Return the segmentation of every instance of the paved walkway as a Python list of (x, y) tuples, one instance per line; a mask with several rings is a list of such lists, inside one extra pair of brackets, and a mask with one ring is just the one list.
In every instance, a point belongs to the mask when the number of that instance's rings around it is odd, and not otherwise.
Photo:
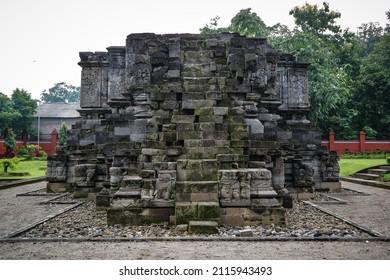
[(379, 233), (383, 236), (390, 237), (390, 190), (386, 189), (369, 186), (347, 182), (342, 182), (342, 186), (349, 189), (362, 192), (369, 194), (369, 196), (355, 195), (331, 195), (333, 196), (347, 201), (347, 204), (321, 204), (320, 206), (328, 211), (349, 219), (360, 225), (368, 228)]
[(6, 237), (13, 232), (32, 223), (40, 221), (55, 211), (63, 209), (70, 205), (39, 205), (39, 202), (49, 199), (48, 197), (36, 196), (17, 196), (17, 194), (25, 193), (41, 189), (46, 187), (46, 182), (39, 182), (21, 186), (0, 190), (0, 238)]

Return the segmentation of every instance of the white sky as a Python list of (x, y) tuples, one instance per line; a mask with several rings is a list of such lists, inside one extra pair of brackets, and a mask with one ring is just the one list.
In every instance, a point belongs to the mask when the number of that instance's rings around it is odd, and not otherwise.
[[(0, 92), (10, 95), (15, 88), (22, 88), (31, 93), (33, 97), (38, 99), (42, 91), (51, 87), (56, 83), (61, 82), (79, 86), (81, 69), (78, 65), (80, 51), (105, 51), (108, 46), (125, 45), (126, 36), (131, 33), (152, 32), (157, 34), (172, 33), (199, 33), (199, 29), (216, 16), (220, 17), (220, 27), (227, 27), (230, 21), (241, 9), (250, 8), (268, 25), (279, 23), (294, 27), (293, 18), (288, 12), (295, 6), (301, 6), (306, 3), (322, 5), (323, 0), (195, 0), (188, 1), (181, 0), (0, 0)], [(388, 0), (326, 0), (330, 5), (330, 10), (341, 12), (341, 18), (338, 22), (342, 28), (349, 28), (353, 31), (364, 22), (379, 22), (383, 28), (387, 22), (385, 13), (390, 7)]]

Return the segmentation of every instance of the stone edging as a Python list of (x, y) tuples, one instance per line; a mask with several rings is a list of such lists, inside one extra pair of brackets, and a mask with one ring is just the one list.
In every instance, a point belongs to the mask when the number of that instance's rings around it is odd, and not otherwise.
[(365, 180), (356, 178), (340, 176), (339, 180), (349, 182), (360, 184), (376, 187), (390, 190), (390, 184), (383, 182), (376, 181), (372, 180)]
[(21, 179), (19, 180), (11, 181), (8, 183), (7, 183), (0, 185), (0, 190), (1, 190), (5, 189), (19, 186), (27, 184), (39, 182), (47, 180), (46, 179), (46, 177), (36, 177), (38, 178), (26, 179)]
[(319, 242), (323, 241), (330, 242), (338, 242), (342, 241), (347, 242), (368, 242), (379, 241), (390, 242), (390, 237), (380, 236), (382, 237), (353, 238), (337, 237), (227, 237), (229, 238), (221, 237), (150, 237), (122, 238), (0, 238), (0, 243), (17, 243), (40, 242), (116, 242), (190, 242), (197, 242), (195, 241), (208, 242), (268, 242), (273, 241), (288, 242), (292, 241), (297, 242)]

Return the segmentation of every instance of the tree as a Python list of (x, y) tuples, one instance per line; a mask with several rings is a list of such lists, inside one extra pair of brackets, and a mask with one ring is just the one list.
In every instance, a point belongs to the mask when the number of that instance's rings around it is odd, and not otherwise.
[(41, 94), (41, 100), (44, 102), (79, 102), (80, 100), (80, 87), (76, 87), (72, 85), (68, 85), (64, 82), (60, 82), (62, 83), (57, 83), (52, 87), (50, 88), (48, 92), (45, 89)]
[(229, 31), (239, 33), (248, 37), (264, 38), (268, 37), (269, 33), (270, 33), (269, 29), (260, 17), (256, 13), (251, 11), (251, 7), (246, 9), (243, 9), (236, 15), (232, 18), (231, 23), (229, 27)]
[(238, 33), (245, 36), (250, 37), (265, 38), (270, 34), (270, 30), (263, 21), (256, 13), (251, 11), (251, 8), (249, 8), (240, 10), (231, 20), (231, 24), (227, 27), (218, 27), (219, 16), (217, 16), (211, 20), (210, 24), (205, 24), (207, 25), (199, 30), (202, 35), (215, 35), (220, 34), (224, 32), (229, 32)]
[(3, 166), (4, 173), (8, 173), (8, 169), (10, 169), (14, 170), (15, 168), (19, 163), (20, 159), (16, 158), (11, 158), (13, 159), (1, 159), (0, 162), (0, 166)]
[[(385, 28), (384, 30), (385, 34), (389, 34), (390, 32), (390, 23), (387, 23)], [(390, 11), (386, 11), (385, 13), (387, 17), (387, 18), (390, 22)]]
[(220, 17), (218, 16), (214, 17), (216, 18), (211, 19), (210, 23), (205, 25), (205, 27), (199, 29), (201, 35), (215, 35), (220, 34), (224, 32), (228, 32), (228, 28), (219, 28), (218, 26), (218, 22), (220, 19)]
[(21, 118), (21, 114), (13, 108), (12, 100), (8, 98), (9, 97), (1, 93), (0, 94), (0, 134), (2, 133), (4, 138), (6, 132), (9, 128), (13, 128)]
[(36, 100), (31, 99), (31, 94), (22, 89), (15, 89), (10, 99), (5, 94), (0, 94), (0, 131), (5, 137), (8, 129), (12, 129), (15, 134), (20, 135), (24, 131), (30, 133), (34, 131), (32, 129), (35, 111), (37, 107), (37, 103)]
[(368, 56), (373, 50), (375, 45), (381, 37), (383, 34), (383, 29), (378, 22), (372, 23), (374, 22), (370, 22), (368, 23), (362, 24), (358, 29), (356, 36), (358, 40), (362, 45), (362, 51), (361, 55), (364, 57)]
[(20, 116), (16, 121), (18, 121), (12, 127), (14, 131), (17, 135), (21, 135), (22, 132), (25, 131), (30, 134), (33, 130), (33, 125), (34, 117), (37, 107), (37, 101), (31, 98), (31, 94), (26, 91), (18, 88), (13, 91), (13, 93), (11, 97), (13, 109), (18, 112), (19, 112)]
[(8, 129), (6, 137), (4, 142), (4, 146), (5, 146), (7, 150), (7, 154), (12, 155), (17, 149), (16, 135), (15, 134), (12, 129)]
[(59, 146), (66, 146), (67, 142), (67, 133), (68, 129), (65, 123), (63, 121), (59, 130)]
[(354, 97), (354, 101), (357, 105), (359, 113), (358, 117), (356, 121), (358, 126), (365, 129), (373, 134), (377, 133), (381, 135), (389, 137), (390, 133), (390, 48), (390, 34), (383, 35), (374, 47), (373, 51), (363, 63), (362, 70), (358, 80), (359, 81), (356, 92)]
[(361, 51), (361, 45), (357, 40), (354, 34), (347, 29), (343, 31), (336, 23), (336, 19), (342, 17), (340, 13), (331, 10), (329, 4), (324, 1), (322, 9), (315, 5), (306, 4), (301, 7), (294, 7), (289, 13), (294, 17), (294, 21), (299, 29), (293, 32), (292, 37), (288, 38), (291, 47), (290, 51), (300, 59), (311, 63), (309, 70), (309, 92), (312, 110), (310, 116), (311, 121), (322, 130), (324, 137), (328, 132), (332, 128), (338, 136), (348, 139), (356, 137), (357, 132), (359, 131), (355, 124), (355, 119), (358, 113), (355, 104), (352, 99), (359, 74), (361, 61), (360, 55)]
[(331, 11), (327, 2), (323, 2), (323, 8), (319, 8), (317, 5), (311, 5), (307, 3), (301, 7), (296, 6), (288, 13), (293, 16), (295, 24), (301, 28), (305, 32), (311, 32), (317, 35), (326, 35), (327, 33), (336, 34), (341, 32), (340, 26), (336, 25), (335, 20), (341, 17), (341, 15), (339, 12)]

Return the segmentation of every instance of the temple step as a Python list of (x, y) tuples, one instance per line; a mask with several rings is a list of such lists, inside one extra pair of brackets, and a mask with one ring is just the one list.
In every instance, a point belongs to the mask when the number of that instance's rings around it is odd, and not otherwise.
[(390, 170), (386, 169), (374, 168), (376, 169), (370, 169), (369, 168), (368, 173), (371, 174), (381, 175), (387, 172), (390, 172)]
[(365, 173), (355, 173), (353, 176), (353, 177), (366, 180), (377, 180), (379, 179), (379, 175), (375, 174)]
[(218, 223), (214, 221), (205, 221), (191, 220), (193, 221), (189, 221), (188, 227), (188, 231), (189, 233), (204, 234), (217, 234), (218, 232)]
[(220, 219), (220, 206), (218, 202), (185, 202), (175, 202), (175, 221), (176, 225), (183, 224), (187, 224), (191, 221), (213, 221), (219, 223)]
[(384, 166), (379, 166), (380, 169), (385, 169), (389, 171), (390, 171), (390, 165), (382, 165)]

